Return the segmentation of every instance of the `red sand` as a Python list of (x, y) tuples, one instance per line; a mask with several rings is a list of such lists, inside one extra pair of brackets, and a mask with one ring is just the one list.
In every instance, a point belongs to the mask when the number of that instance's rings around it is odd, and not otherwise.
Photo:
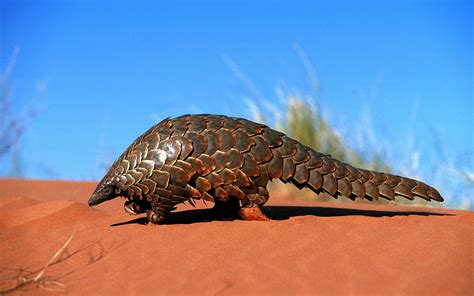
[[(96, 183), (18, 180), (0, 179), (0, 290), (11, 288), (16, 282), (4, 280), (19, 274), (37, 273), (74, 232), (74, 237), (60, 260), (46, 270), (43, 278), (63, 283), (70, 294), (126, 294), (273, 295), (283, 294), (314, 295), (366, 294), (441, 295), (474, 295), (474, 264), (473, 260), (474, 212), (419, 207), (346, 204), (307, 202), (271, 197), (266, 212), (275, 220), (267, 222), (227, 221), (209, 221), (209, 210), (181, 207), (179, 212), (171, 216), (169, 224), (154, 226), (139, 224), (144, 220), (125, 214), (120, 198), (90, 209), (86, 203)], [(44, 290), (30, 284), (19, 291), (30, 294), (48, 294)]]

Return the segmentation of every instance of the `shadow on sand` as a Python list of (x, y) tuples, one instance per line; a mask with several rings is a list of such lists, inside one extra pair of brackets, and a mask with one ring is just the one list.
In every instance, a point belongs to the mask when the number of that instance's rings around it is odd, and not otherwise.
[[(365, 210), (345, 208), (317, 207), (299, 206), (263, 206), (263, 211), (271, 220), (286, 220), (292, 217), (312, 215), (310, 216), (325, 217), (358, 216), (379, 217), (410, 216), (410, 215), (423, 216), (453, 216), (450, 214), (434, 213), (419, 211), (389, 211)], [(177, 212), (172, 212), (166, 220), (162, 224), (168, 225), (173, 224), (188, 224), (202, 222), (209, 222), (223, 219), (216, 219), (211, 209), (196, 209)], [(147, 220), (145, 216), (139, 218), (110, 225), (113, 226), (120, 226), (130, 224), (147, 224)]]

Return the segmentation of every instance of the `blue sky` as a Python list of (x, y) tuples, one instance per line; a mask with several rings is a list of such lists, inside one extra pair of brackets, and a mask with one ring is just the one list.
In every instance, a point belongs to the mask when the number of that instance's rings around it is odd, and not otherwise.
[(430, 154), (439, 154), (438, 141), (442, 143), (442, 150), (455, 158), (470, 155), (472, 162), (473, 144), (473, 4), (467, 1), (274, 1), (216, 2), (173, 1), (168, 2), (84, 1), (0, 1), (0, 67), (4, 68), (16, 45), (20, 50), (11, 79), (13, 107), (18, 112), (28, 104), (41, 112), (30, 124), (22, 142), (22, 156), (26, 176), (34, 178), (99, 179), (103, 172), (100, 165), (118, 155), (137, 136), (158, 120), (187, 113), (215, 113), (247, 117), (252, 116), (244, 99), (249, 93), (245, 84), (233, 72), (228, 61), (233, 61), (253, 85), (260, 101), (281, 106), (274, 91), (277, 87), (305, 94), (311, 92), (304, 66), (294, 47), (302, 48), (314, 67), (321, 87), (320, 100), (329, 119), (337, 128), (347, 132), (361, 120), (361, 113), (369, 108), (377, 140), (390, 144), (393, 157), (406, 153), (407, 139), (411, 133), (416, 139), (416, 145), (427, 163)]

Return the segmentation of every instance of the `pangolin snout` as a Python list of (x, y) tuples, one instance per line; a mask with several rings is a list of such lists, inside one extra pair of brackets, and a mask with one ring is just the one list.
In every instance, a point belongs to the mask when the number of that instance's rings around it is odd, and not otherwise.
[(100, 196), (99, 196), (95, 193), (94, 192), (88, 201), (88, 205), (91, 207), (99, 204), (104, 201), (103, 199), (102, 201)]

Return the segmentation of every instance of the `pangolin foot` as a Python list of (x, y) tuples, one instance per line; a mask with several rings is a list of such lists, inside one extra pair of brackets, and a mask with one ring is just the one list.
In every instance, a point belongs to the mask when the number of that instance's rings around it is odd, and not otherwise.
[(149, 210), (147, 213), (147, 219), (150, 225), (151, 224), (157, 224), (165, 219), (165, 217), (163, 214), (157, 213), (152, 210)]
[(239, 214), (240, 216), (243, 220), (252, 221), (269, 221), (270, 219), (261, 211), (260, 207), (256, 206), (252, 207), (243, 207), (239, 210)]

